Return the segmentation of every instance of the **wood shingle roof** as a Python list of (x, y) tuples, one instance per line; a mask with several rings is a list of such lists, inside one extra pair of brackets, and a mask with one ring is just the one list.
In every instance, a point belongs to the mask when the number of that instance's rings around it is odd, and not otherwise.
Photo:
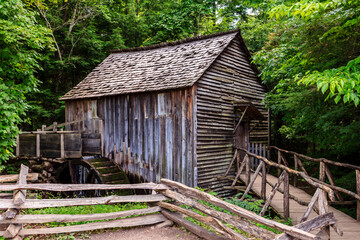
[(182, 88), (192, 86), (203, 74), (211, 64), (234, 38), (240, 32), (236, 31), (194, 38), (171, 43), (167, 43), (153, 46), (118, 51), (111, 54), (88, 75), (84, 80), (63, 96), (60, 100), (66, 100), (132, 93), (140, 92), (155, 91)]

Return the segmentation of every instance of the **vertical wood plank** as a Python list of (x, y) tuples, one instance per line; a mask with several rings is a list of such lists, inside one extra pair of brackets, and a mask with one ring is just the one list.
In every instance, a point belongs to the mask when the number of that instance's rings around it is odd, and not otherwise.
[(289, 196), (289, 176), (288, 172), (284, 171), (284, 185), (283, 202), (284, 214), (284, 218), (287, 220), (290, 216)]
[(266, 168), (266, 164), (264, 163), (262, 168), (262, 172), (261, 187), (261, 198), (265, 200), (266, 200), (266, 179), (267, 175), (266, 177), (267, 172)]
[[(298, 171), (298, 157), (297, 159), (296, 155), (294, 155), (294, 170), (297, 171)], [(294, 175), (293, 178), (293, 183), (294, 187), (297, 187), (297, 175)]]
[[(60, 150), (61, 154), (60, 154), (63, 159), (65, 158), (65, 148), (64, 139), (64, 135), (62, 132), (60, 135)], [(60, 129), (60, 131), (63, 131), (63, 129)]]
[(251, 168), (250, 163), (251, 165), (250, 161), (250, 157), (247, 157), (246, 160), (246, 186), (248, 186), (250, 182), (250, 176), (251, 178), (250, 173)]
[(36, 157), (40, 157), (40, 147), (41, 149), (40, 142), (40, 133), (38, 133), (42, 130), (41, 129), (37, 129), (36, 138)]
[[(277, 163), (280, 164), (281, 164), (281, 153), (282, 152), (278, 151), (278, 156)], [(278, 168), (277, 172), (278, 178), (280, 176), (281, 172), (282, 171)]]

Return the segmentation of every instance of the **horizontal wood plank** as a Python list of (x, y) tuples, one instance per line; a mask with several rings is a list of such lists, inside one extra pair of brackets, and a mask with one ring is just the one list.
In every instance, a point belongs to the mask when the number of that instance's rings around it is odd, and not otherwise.
[(162, 209), (157, 206), (144, 209), (128, 210), (124, 211), (107, 213), (89, 214), (79, 214), (75, 215), (67, 214), (48, 214), (26, 215), (18, 215), (12, 219), (7, 219), (1, 216), (0, 217), (0, 224), (11, 224), (20, 223), (35, 224), (54, 222), (78, 222), (83, 221), (108, 220), (136, 215), (147, 214), (158, 212)]
[(118, 196), (114, 196), (91, 198), (64, 199), (28, 199), (24, 204), (20, 205), (16, 205), (9, 199), (0, 199), (0, 209), (2, 210), (10, 208), (20, 208), (24, 209), (37, 208), (60, 207), (69, 206), (92, 205), (105, 204), (113, 204), (131, 202), (156, 202), (160, 201), (167, 200), (167, 198), (159, 193), (155, 195), (140, 195)]

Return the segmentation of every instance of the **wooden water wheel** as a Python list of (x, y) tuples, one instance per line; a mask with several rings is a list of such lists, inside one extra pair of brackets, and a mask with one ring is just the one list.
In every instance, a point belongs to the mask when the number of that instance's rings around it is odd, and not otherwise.
[[(81, 159), (68, 160), (64, 165), (57, 178), (61, 183), (88, 184), (126, 184), (130, 183), (126, 174), (116, 165), (109, 159), (103, 158), (95, 158), (93, 159)], [(124, 195), (128, 195), (132, 193), (130, 190), (119, 190), (115, 191), (102, 192), (96, 191), (82, 191), (76, 195), (96, 196), (109, 194)]]

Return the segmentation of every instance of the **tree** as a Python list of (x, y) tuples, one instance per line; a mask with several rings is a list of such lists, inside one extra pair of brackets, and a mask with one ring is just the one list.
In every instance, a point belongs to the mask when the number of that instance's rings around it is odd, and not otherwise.
[(15, 144), (15, 138), (19, 132), (18, 124), (24, 121), (25, 113), (28, 104), (25, 95), (30, 92), (36, 91), (38, 81), (34, 75), (36, 69), (40, 69), (39, 60), (41, 60), (43, 51), (50, 50), (52, 42), (48, 30), (41, 26), (37, 25), (34, 13), (25, 9), (21, 0), (0, 0), (0, 9), (0, 169), (2, 162), (9, 158), (12, 154), (12, 148)]

